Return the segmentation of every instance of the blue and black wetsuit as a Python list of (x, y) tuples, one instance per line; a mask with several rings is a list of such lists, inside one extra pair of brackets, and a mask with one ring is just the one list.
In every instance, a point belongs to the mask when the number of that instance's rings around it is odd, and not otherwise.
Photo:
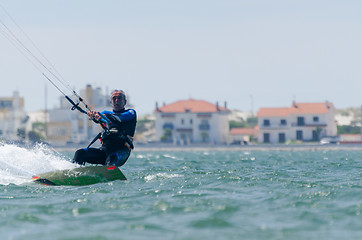
[(73, 162), (84, 165), (86, 163), (107, 165), (111, 165), (122, 166), (126, 162), (130, 155), (131, 151), (133, 147), (132, 141), (134, 136), (136, 125), (137, 120), (136, 111), (133, 109), (124, 109), (118, 112), (112, 111), (106, 111), (102, 112), (111, 122), (109, 125), (109, 131), (103, 131), (101, 135), (101, 139), (102, 145), (100, 148), (86, 148), (77, 150), (74, 155)]

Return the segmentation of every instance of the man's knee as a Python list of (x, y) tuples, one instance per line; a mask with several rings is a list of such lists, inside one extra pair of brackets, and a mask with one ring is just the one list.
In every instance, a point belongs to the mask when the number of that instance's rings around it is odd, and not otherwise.
[(121, 166), (127, 161), (130, 155), (131, 154), (127, 151), (117, 151), (119, 152), (112, 153), (107, 157), (106, 161), (106, 165), (110, 165)]
[(78, 149), (75, 153), (73, 159), (73, 161), (71, 162), (76, 163), (82, 165), (86, 164), (85, 163), (85, 159), (86, 151), (85, 149)]

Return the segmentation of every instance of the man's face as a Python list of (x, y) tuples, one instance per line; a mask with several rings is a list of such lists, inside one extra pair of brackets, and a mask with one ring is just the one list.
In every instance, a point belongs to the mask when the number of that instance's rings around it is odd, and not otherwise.
[(124, 107), (126, 103), (125, 96), (123, 94), (116, 92), (114, 93), (113, 94), (111, 100), (111, 105), (113, 109), (113, 110), (118, 111), (122, 110)]

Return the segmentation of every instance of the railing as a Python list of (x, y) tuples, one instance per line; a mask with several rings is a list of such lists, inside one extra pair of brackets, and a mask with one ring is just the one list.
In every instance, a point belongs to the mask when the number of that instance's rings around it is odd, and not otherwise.
[(163, 129), (169, 128), (169, 129), (173, 130), (174, 129), (174, 125), (169, 123), (167, 123), (163, 125)]
[(292, 127), (325, 127), (328, 125), (325, 123), (306, 123), (303, 125), (296, 123), (291, 123), (290, 125), (278, 124), (273, 124), (265, 126), (266, 125), (262, 125), (261, 124), (260, 129), (284, 129)]
[(290, 127), (286, 124), (273, 124), (269, 125), (263, 125), (259, 128), (264, 129), (280, 129), (286, 128)]
[(291, 126), (294, 127), (325, 127), (328, 125), (325, 123), (303, 123), (305, 124), (292, 123)]
[(199, 130), (210, 130), (210, 125), (206, 124), (200, 124), (199, 126)]

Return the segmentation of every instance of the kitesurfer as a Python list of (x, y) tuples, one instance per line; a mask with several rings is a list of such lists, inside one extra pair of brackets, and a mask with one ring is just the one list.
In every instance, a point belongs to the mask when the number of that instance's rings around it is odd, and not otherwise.
[(137, 118), (135, 109), (125, 109), (126, 101), (127, 103), (125, 92), (121, 90), (116, 90), (111, 93), (110, 104), (114, 111), (105, 111), (99, 114), (97, 111), (89, 111), (87, 114), (94, 122), (102, 124), (102, 119), (107, 119), (108, 123), (107, 122), (108, 127), (94, 139), (101, 138), (101, 148), (91, 148), (89, 147), (77, 150), (74, 155), (73, 162), (83, 165), (87, 162), (93, 164), (111, 165), (122, 166), (128, 159), (133, 148), (133, 140)]

